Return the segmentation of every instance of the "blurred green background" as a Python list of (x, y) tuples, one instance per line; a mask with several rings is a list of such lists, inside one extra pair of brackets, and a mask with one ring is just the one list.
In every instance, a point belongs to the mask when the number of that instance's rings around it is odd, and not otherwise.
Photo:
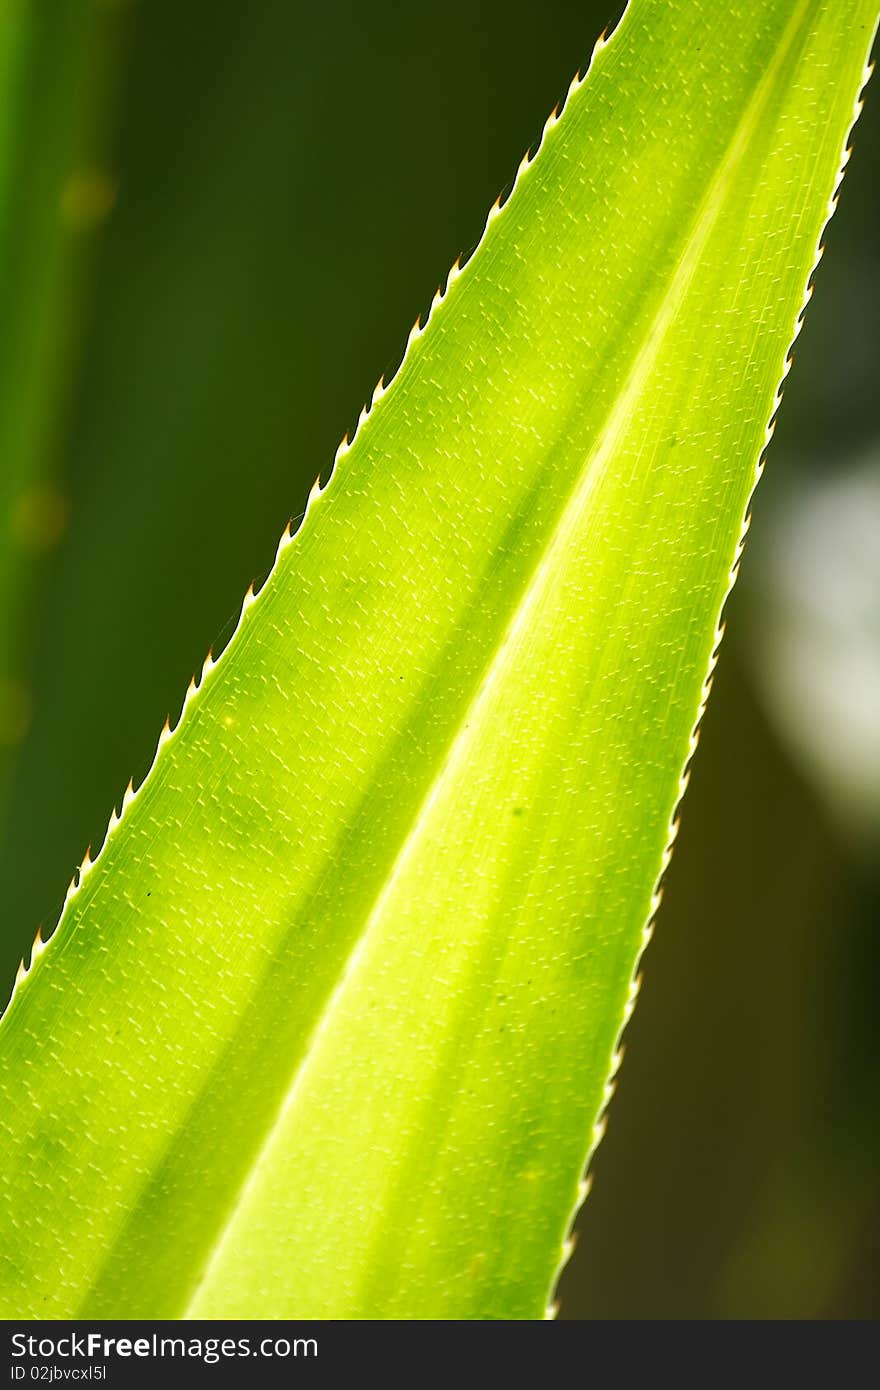
[[(17, 619), (0, 626), (0, 995), (40, 924), (49, 931), (86, 844), (97, 845), (128, 780), (145, 775), (166, 713), (176, 714), (190, 676), (231, 631), (247, 583), (267, 571), (286, 519), (301, 515), (313, 477), (322, 472), (456, 256), (478, 241), (487, 211), (616, 10), (588, 1), (471, 0), (469, 5), (213, 0), (0, 0), (0, 524), (6, 532), (0, 578)], [(880, 303), (880, 92), (859, 125), (854, 158), (786, 395), (729, 628), (627, 1054), (561, 1300), (563, 1317), (874, 1317), (880, 1314), (880, 1038), (874, 1016), (880, 978), (880, 452), (878, 318)]]

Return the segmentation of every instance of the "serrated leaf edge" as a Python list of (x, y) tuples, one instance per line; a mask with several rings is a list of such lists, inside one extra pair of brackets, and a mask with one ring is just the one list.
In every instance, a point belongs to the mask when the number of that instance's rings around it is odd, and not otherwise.
[[(669, 868), (680, 827), (681, 811), (719, 658), (725, 628), (724, 613), (737, 580), (751, 521), (751, 510), (756, 489), (765, 469), (767, 452), (775, 431), (777, 417), (782, 404), (785, 382), (793, 364), (793, 349), (802, 330), (807, 308), (814, 292), (814, 279), (825, 250), (824, 237), (837, 208), (841, 187), (852, 152), (851, 141), (855, 127), (864, 107), (864, 93), (876, 65), (866, 58), (852, 116), (843, 141), (841, 156), (825, 218), (818, 236), (813, 262), (807, 278), (802, 303), (796, 315), (763, 441), (756, 460), (752, 484), (745, 506), (742, 525), (716, 623), (713, 645), (670, 820), (668, 835), (651, 898), (649, 914), (644, 927), (627, 999), (614, 1045), (600, 1110), (592, 1129), (590, 1145), (552, 1283), (544, 1319), (555, 1320), (561, 1307), (555, 1293), (575, 1247), (577, 1218), (592, 1187), (591, 1166), (597, 1149), (606, 1132), (609, 1106), (616, 1089), (616, 1080), (624, 1054), (624, 1035), (636, 1006), (642, 982), (642, 958), (653, 936), (663, 895), (663, 881)], [(876, 26), (866, 49), (870, 55), (876, 33)]]
[(545, 123), (539, 140), (524, 154), (508, 192), (499, 195), (488, 212), (481, 236), (471, 251), (460, 255), (451, 267), (444, 283), (437, 289), (426, 315), (417, 317), (409, 333), (400, 362), (387, 381), (383, 374), (361, 412), (352, 435), (345, 434), (336, 450), (328, 480), (322, 485), (319, 474), (312, 486), (303, 512), (296, 522), (289, 520), (279, 540), (273, 565), (258, 588), (253, 582), (246, 591), (234, 630), (216, 657), (210, 649), (198, 677), (192, 676), (174, 725), (168, 716), (161, 730), (150, 767), (136, 788), (130, 779), (119, 807), (112, 810), (102, 842), (93, 856), (89, 845), (71, 879), (55, 926), (44, 940), (38, 927), (28, 961), (20, 961), (9, 997), (0, 1014), (0, 1031), (37, 965), (64, 929), (66, 913), (125, 817), (127, 810), (148, 786), (160, 766), (163, 750), (177, 736), (190, 705), (196, 702), (214, 671), (223, 665), (246, 631), (249, 613), (267, 591), (280, 566), (286, 551), (301, 538), (312, 512), (332, 486), (347, 455), (368, 428), (375, 410), (408, 364), (428, 326), (441, 313), (458, 279), (463, 276), (491, 233), (494, 224), (502, 217), (514, 194), (576, 91), (585, 83), (603, 49), (611, 42), (636, 0), (627, 0), (626, 9), (612, 32), (605, 29), (596, 41), (587, 68), (575, 74), (564, 99), (555, 107)]

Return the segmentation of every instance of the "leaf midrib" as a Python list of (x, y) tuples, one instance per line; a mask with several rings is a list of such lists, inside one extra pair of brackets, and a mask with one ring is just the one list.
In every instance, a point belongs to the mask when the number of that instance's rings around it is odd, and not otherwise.
[[(715, 174), (692, 219), (664, 295), (630, 369), (595, 436), (598, 443), (587, 456), (529, 572), (522, 583), (500, 637), (472, 682), (472, 693), (463, 705), (457, 726), (437, 761), (421, 802), (406, 829), (394, 859), (332, 988), (328, 991), (321, 1015), (291, 1072), (274, 1116), (253, 1148), (249, 1170), (226, 1207), (179, 1317), (186, 1320), (222, 1257), (238, 1215), (260, 1175), (262, 1163), (301, 1092), (322, 1038), (330, 1029), (346, 990), (357, 974), (373, 930), (396, 883), (420, 843), (422, 829), (440, 789), (462, 763), (467, 726), (477, 722), (481, 708), (504, 675), (507, 656), (530, 621), (553, 578), (557, 558), (565, 548), (569, 534), (605, 476), (634, 403), (649, 376), (725, 203), (725, 195), (765, 106), (779, 70), (794, 41), (811, 0), (800, 0), (780, 39), (773, 59), (749, 100), (733, 134), (719, 158)], [(125, 1222), (110, 1245), (85, 1297), (94, 1289), (127, 1227)], [(515, 191), (490, 226), (493, 231), (515, 195)]]

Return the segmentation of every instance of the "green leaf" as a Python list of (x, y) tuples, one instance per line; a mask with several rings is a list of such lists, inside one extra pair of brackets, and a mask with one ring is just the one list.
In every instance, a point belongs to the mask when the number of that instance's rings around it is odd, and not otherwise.
[(10, 1317), (543, 1317), (607, 1091), (703, 702), (749, 500), (839, 169), (877, 13), (865, 0), (770, 0), (731, 7), (634, 0), (499, 212), (368, 413), (292, 543), (285, 535), (275, 567), (216, 666), (209, 663), (146, 780), (71, 889), (57, 933), (18, 988), (1, 1024), (0, 1309)]

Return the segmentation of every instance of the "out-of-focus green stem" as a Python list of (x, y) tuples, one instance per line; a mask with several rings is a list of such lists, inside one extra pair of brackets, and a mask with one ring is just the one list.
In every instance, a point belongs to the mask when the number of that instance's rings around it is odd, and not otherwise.
[(115, 198), (115, 181), (106, 157), (125, 0), (0, 0), (0, 411), (0, 802), (12, 751), (28, 725), (29, 705), (26, 679), (30, 612), (40, 560), (62, 534), (68, 513), (61, 474), (62, 447), (72, 399), (95, 233), (108, 214)]

